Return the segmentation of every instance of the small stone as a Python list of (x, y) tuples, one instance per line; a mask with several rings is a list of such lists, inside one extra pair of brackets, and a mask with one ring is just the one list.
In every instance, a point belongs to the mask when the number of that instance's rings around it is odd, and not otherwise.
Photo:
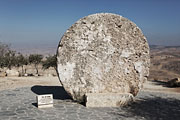
[(168, 80), (168, 85), (171, 87), (180, 87), (180, 78), (175, 78), (171, 80), (169, 82)]
[(26, 73), (23, 75), (26, 77), (29, 75)]

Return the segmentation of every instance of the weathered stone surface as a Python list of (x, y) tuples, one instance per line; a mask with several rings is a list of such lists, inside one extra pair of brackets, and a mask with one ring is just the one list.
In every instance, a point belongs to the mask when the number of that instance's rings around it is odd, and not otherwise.
[(147, 77), (149, 73), (150, 60), (149, 55), (149, 47), (145, 37), (144, 36), (141, 31), (134, 23), (123, 17), (115, 14), (105, 13), (101, 13), (97, 14), (90, 15), (81, 19), (74, 24), (69, 28), (61, 39), (60, 43), (58, 47), (57, 56), (57, 68), (60, 80), (63, 86), (68, 93), (76, 100), (80, 102), (84, 101), (84, 95), (87, 93), (132, 93), (135, 97), (142, 86), (143, 82), (146, 81)]
[(10, 69), (6, 70), (7, 76), (10, 77), (19, 77), (20, 74), (19, 71), (18, 71), (14, 69), (8, 70)]
[(86, 107), (119, 107), (125, 105), (129, 104), (128, 103), (133, 101), (133, 95), (129, 93), (88, 93), (85, 95), (86, 99)]

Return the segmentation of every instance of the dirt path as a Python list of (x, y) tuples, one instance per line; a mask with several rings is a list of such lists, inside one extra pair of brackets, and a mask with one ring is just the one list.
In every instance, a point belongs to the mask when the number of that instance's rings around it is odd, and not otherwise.
[(61, 85), (59, 81), (58, 77), (0, 77), (0, 91), (5, 90), (18, 88), (23, 87), (25, 87), (37, 85), (52, 86), (61, 86)]

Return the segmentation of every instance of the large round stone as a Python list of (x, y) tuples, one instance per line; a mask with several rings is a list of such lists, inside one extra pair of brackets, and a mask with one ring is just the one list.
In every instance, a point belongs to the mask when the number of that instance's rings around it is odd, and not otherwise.
[(150, 60), (149, 55), (149, 47), (147, 41), (142, 32), (134, 23), (127, 19), (121, 16), (115, 14), (107, 13), (100, 13), (96, 14), (90, 15), (81, 19), (71, 26), (66, 32), (61, 39), (60, 43), (58, 47), (57, 56), (57, 69), (59, 76), (61, 82), (66, 91), (71, 95), (73, 99), (83, 103), (84, 99), (84, 95), (87, 93), (132, 93), (135, 97), (142, 86), (143, 82), (147, 80), (147, 77), (149, 73)]

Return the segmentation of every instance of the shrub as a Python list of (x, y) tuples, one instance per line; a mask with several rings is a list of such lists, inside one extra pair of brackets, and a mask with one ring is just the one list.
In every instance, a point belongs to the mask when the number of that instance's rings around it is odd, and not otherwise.
[(43, 61), (43, 69), (47, 69), (51, 67), (53, 67), (56, 71), (57, 64), (57, 60), (56, 55), (52, 55), (54, 56), (50, 56), (46, 57), (46, 59), (47, 60)]

